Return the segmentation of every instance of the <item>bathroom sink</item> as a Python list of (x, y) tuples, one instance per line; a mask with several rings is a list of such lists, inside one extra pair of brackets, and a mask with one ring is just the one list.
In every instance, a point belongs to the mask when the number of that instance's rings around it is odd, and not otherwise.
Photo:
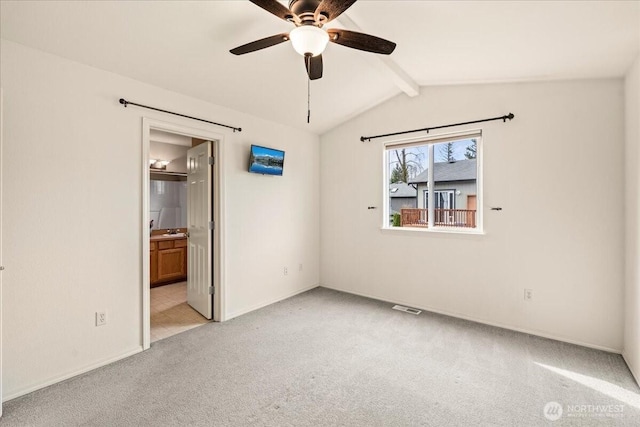
[(164, 234), (161, 236), (166, 237), (185, 237), (186, 234), (184, 233), (176, 233), (174, 234)]

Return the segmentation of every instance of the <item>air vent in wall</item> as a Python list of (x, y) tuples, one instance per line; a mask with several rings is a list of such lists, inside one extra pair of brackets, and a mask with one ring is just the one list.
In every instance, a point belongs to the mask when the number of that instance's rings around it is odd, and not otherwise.
[(395, 310), (401, 311), (412, 314), (417, 315), (421, 313), (421, 310), (416, 309), (399, 305), (396, 305), (391, 308)]

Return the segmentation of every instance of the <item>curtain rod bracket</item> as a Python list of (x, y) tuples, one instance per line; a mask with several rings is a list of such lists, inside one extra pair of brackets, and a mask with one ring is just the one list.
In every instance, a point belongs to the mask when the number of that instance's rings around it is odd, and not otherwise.
[(143, 108), (149, 109), (186, 118), (207, 123), (227, 128), (232, 129), (235, 134), (236, 131), (241, 132), (243, 128), (223, 124), (182, 114), (169, 111), (136, 103), (128, 101), (124, 98), (120, 98), (118, 102), (126, 108), (129, 104)]

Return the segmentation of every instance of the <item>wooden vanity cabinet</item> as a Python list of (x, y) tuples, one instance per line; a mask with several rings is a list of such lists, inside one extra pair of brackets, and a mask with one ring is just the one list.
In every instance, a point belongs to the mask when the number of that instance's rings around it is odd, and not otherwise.
[(151, 248), (150, 252), (151, 258), (151, 287), (187, 279), (187, 238), (179, 239), (165, 239), (151, 242)]
[(158, 257), (157, 242), (152, 241), (150, 244), (150, 282), (152, 286), (158, 282)]

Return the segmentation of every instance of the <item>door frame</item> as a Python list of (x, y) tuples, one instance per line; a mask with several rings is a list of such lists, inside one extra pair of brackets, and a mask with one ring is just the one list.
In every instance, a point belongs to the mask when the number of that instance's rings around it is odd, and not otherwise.
[(150, 251), (149, 229), (150, 215), (149, 209), (150, 187), (149, 165), (150, 139), (151, 129), (212, 141), (212, 154), (216, 160), (212, 170), (213, 184), (213, 219), (215, 223), (212, 248), (213, 252), (212, 266), (214, 270), (212, 276), (214, 289), (213, 308), (213, 321), (225, 321), (225, 303), (224, 238), (225, 210), (223, 204), (225, 199), (224, 192), (224, 162), (219, 160), (224, 156), (224, 135), (209, 130), (191, 127), (144, 117), (142, 117), (142, 160), (141, 164), (142, 186), (141, 261), (142, 269), (141, 286), (142, 308), (142, 346), (144, 351), (150, 348), (150, 263), (149, 255)]
[(3, 148), (3, 136), (4, 132), (3, 127), (3, 106), (4, 100), (2, 87), (0, 87), (0, 417), (2, 417), (2, 404), (3, 400), (2, 373), (3, 358), (2, 343), (2, 317), (3, 309), (2, 311), (3, 302), (2, 295), (3, 291), (2, 278), (4, 268), (2, 262), (3, 235), (2, 231), (3, 221), (3, 177), (4, 169), (3, 165), (4, 161)]

